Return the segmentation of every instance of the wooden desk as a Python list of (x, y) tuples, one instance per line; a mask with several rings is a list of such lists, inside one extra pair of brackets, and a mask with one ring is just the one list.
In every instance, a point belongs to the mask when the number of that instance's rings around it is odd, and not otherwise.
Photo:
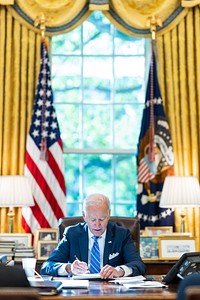
[(153, 260), (144, 260), (144, 262), (146, 266), (146, 275), (164, 275), (168, 273), (169, 271), (174, 265), (177, 261), (171, 261)]
[[(98, 300), (163, 300), (161, 299), (170, 300), (176, 300), (176, 293), (177, 287), (176, 285), (172, 285), (165, 288), (138, 288), (126, 290), (123, 286), (112, 283), (105, 281), (90, 281), (90, 286), (89, 290), (85, 289), (75, 289), (73, 290), (69, 289), (63, 290), (61, 294), (54, 296), (42, 296), (41, 299), (44, 300), (60, 300), (64, 298), (74, 300), (80, 300), (93, 299), (98, 298)], [(161, 280), (161, 276), (154, 277), (157, 280)]]

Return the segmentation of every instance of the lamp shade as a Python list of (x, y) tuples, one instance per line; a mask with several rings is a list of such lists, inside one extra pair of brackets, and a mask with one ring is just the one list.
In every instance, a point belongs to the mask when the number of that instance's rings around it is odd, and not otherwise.
[(34, 202), (28, 178), (24, 176), (16, 175), (18, 176), (0, 176), (0, 207), (19, 207), (30, 206), (34, 206)]
[(185, 207), (193, 207), (200, 206), (200, 188), (198, 180), (195, 176), (167, 176), (165, 179), (161, 195), (160, 202), (159, 206), (163, 208), (168, 208), (168, 207), (172, 208)]

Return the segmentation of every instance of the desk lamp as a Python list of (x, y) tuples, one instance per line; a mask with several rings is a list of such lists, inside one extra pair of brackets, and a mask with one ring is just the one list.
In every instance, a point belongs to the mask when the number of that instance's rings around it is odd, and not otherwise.
[(195, 176), (167, 176), (165, 179), (161, 195), (160, 202), (159, 206), (162, 208), (180, 208), (182, 209), (181, 214), (181, 232), (185, 232), (185, 218), (186, 214), (184, 208), (189, 207), (191, 208), (200, 206), (200, 188), (198, 180)]
[(8, 231), (9, 233), (13, 233), (13, 221), (15, 213), (13, 208), (15, 207), (34, 206), (34, 202), (31, 189), (28, 178), (24, 176), (16, 175), (17, 176), (13, 176), (7, 175), (9, 176), (0, 176), (0, 207), (9, 207), (8, 216), (9, 220)]

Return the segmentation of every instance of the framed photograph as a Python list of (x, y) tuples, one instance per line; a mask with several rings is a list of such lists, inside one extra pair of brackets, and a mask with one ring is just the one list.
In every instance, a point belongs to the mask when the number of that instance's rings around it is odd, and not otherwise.
[(158, 246), (159, 244), (159, 259), (168, 260), (175, 260), (180, 258), (184, 253), (191, 252), (195, 252), (196, 250), (196, 248), (195, 239), (190, 237), (180, 236), (175, 237), (169, 236), (170, 237), (164, 236), (160, 236)]
[(154, 260), (159, 258), (158, 245), (158, 237), (156, 236), (141, 236), (140, 239), (140, 256), (141, 256), (143, 260)]
[(53, 240), (49, 241), (51, 240), (47, 241), (38, 241), (37, 258), (37, 259), (42, 260), (46, 260), (49, 256), (54, 250), (57, 247), (58, 243), (57, 241), (51, 241)]
[(145, 227), (145, 235), (151, 236), (155, 236), (156, 234), (156, 236), (164, 234), (169, 234), (173, 232), (173, 227), (171, 226), (160, 226), (156, 227)]
[(38, 249), (38, 241), (58, 241), (58, 229), (56, 228), (39, 228), (41, 229), (36, 229), (34, 236), (34, 246), (36, 253)]
[(32, 234), (26, 233), (27, 234), (19, 233), (4, 233), (0, 234), (0, 241), (13, 241), (15, 242), (17, 247), (31, 247), (32, 245)]

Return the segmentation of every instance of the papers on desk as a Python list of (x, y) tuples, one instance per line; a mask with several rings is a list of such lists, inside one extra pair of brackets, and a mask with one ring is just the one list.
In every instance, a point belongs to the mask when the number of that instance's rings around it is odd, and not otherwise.
[(85, 279), (89, 280), (96, 279), (101, 279), (101, 277), (99, 273), (96, 274), (86, 273), (85, 274), (75, 275), (72, 276), (72, 279), (75, 280), (81, 280)]
[(75, 281), (71, 279), (60, 279), (58, 280), (62, 282), (62, 288), (65, 289), (69, 288), (74, 289), (78, 288), (79, 289), (88, 289), (89, 287), (89, 280), (77, 280)]
[(131, 283), (132, 282), (128, 283), (124, 283), (123, 286), (128, 289), (135, 288), (161, 288), (166, 287), (165, 285), (160, 282), (154, 281), (146, 281), (138, 282), (140, 281), (136, 282), (138, 281)]
[(135, 282), (142, 282), (146, 280), (146, 278), (144, 276), (140, 275), (139, 276), (127, 277), (120, 277), (110, 281), (118, 284), (130, 283)]
[(128, 277), (118, 278), (114, 280), (111, 281), (117, 283), (115, 284), (120, 284), (124, 286), (124, 287), (128, 289), (133, 288), (156, 288), (165, 287), (167, 286), (158, 281), (153, 281), (155, 280), (150, 281), (146, 280), (147, 279), (143, 276), (139, 275), (140, 276)]

